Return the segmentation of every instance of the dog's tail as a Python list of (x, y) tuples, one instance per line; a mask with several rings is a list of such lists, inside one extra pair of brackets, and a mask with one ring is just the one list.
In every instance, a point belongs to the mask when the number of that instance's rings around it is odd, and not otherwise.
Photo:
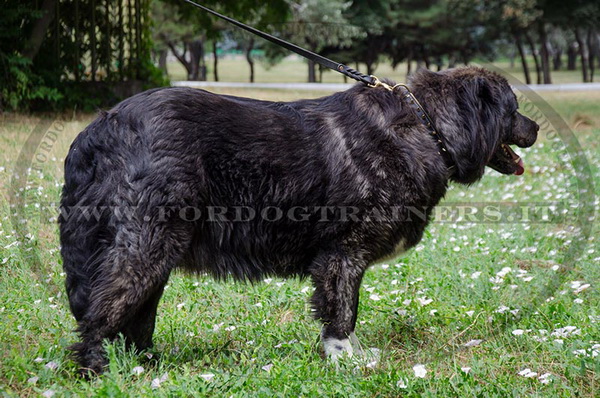
[(103, 185), (94, 183), (98, 176), (96, 156), (98, 142), (102, 142), (102, 132), (110, 128), (106, 114), (102, 114), (77, 137), (71, 146), (65, 161), (64, 171), (65, 181), (62, 192), (60, 211), (58, 219), (60, 232), (61, 252), (63, 260), (63, 268), (66, 274), (66, 289), (69, 299), (71, 310), (77, 320), (82, 319), (88, 306), (91, 280), (98, 263), (102, 261), (104, 243), (111, 239), (104, 235), (108, 233), (106, 226), (107, 220), (107, 214), (102, 202), (103, 192), (97, 192)]

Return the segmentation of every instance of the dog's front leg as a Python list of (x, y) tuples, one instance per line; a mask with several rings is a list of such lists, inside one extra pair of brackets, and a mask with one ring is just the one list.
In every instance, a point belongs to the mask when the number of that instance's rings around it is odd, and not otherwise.
[(318, 318), (323, 324), (321, 336), (326, 356), (335, 361), (342, 355), (352, 356), (358, 347), (353, 347), (357, 343), (354, 332), (357, 316), (360, 284), (366, 267), (363, 263), (342, 252), (331, 252), (320, 256), (311, 267), (311, 275), (316, 288), (315, 292), (312, 298), (312, 304)]

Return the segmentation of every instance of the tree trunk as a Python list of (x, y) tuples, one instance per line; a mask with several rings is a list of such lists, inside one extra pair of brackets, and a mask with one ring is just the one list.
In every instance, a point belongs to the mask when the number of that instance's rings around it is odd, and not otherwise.
[(105, 17), (103, 33), (104, 39), (105, 55), (106, 59), (105, 60), (104, 67), (106, 71), (106, 76), (107, 80), (110, 80), (111, 73), (112, 51), (112, 45), (111, 22), (111, 9), (110, 11), (111, 0), (107, 0), (104, 2), (105, 12), (104, 18)]
[[(186, 59), (186, 52), (183, 53), (179, 52), (179, 51), (174, 43), (170, 41), (167, 41), (167, 45), (168, 45), (171, 51), (178, 60), (184, 67), (186, 70), (187, 74), (187, 78), (189, 81), (192, 74), (192, 66), (190, 62)], [(187, 44), (185, 42), (184, 44), (184, 48), (187, 48)]]
[(551, 78), (550, 61), (550, 54), (546, 29), (543, 23), (539, 23), (539, 31), (541, 46), (541, 61), (543, 76), (543, 84), (552, 84)]
[[(124, 63), (125, 43), (124, 38), (125, 32), (123, 18), (124, 20), (123, 9), (123, 1), (118, 1), (118, 18), (119, 34), (118, 43), (119, 49), (118, 62), (119, 64), (118, 69), (119, 73), (119, 77), (122, 81), (124, 78)], [(79, 63), (79, 56), (77, 55), (76, 57)], [(78, 4), (80, 0), (76, 0), (76, 4)]]
[(315, 64), (312, 60), (308, 60), (308, 81), (309, 83), (313, 83), (316, 82), (316, 75), (315, 68)]
[(412, 61), (409, 57), (409, 59), (407, 59), (407, 63), (406, 78), (408, 79), (412, 72)]
[(589, 76), (589, 82), (593, 82), (594, 80), (595, 64), (594, 65), (595, 55), (593, 39), (593, 30), (591, 27), (588, 31), (587, 40), (587, 45), (589, 56), (588, 54)]
[(425, 56), (424, 55), (424, 59), (423, 59), (426, 69), (428, 69), (429, 70), (431, 65), (430, 62), (429, 58)]
[(250, 69), (250, 75), (249, 79), (250, 83), (253, 83), (255, 78), (254, 73), (254, 61), (252, 57), (251, 52), (253, 50), (254, 46), (254, 39), (250, 38), (247, 45), (245, 53), (246, 59), (249, 65)]
[(372, 61), (368, 60), (366, 63), (366, 67), (367, 75), (373, 75), (374, 73), (374, 66), (373, 68), (374, 63)]
[(218, 72), (218, 63), (217, 42), (215, 39), (213, 42), (213, 46), (212, 50), (213, 54), (213, 69), (214, 81), (217, 82), (219, 81)]
[(557, 71), (561, 69), (562, 67), (562, 49), (558, 48), (556, 48), (553, 58), (553, 67), (554, 71)]
[(163, 49), (159, 51), (159, 59), (158, 61), (159, 67), (163, 72), (164, 75), (168, 75), (167, 64), (168, 49)]
[(28, 40), (24, 51), (22, 55), (32, 61), (38, 53), (50, 25), (54, 18), (56, 7), (56, 0), (44, 0), (40, 12), (43, 13), (41, 17), (36, 20), (30, 36)]
[[(190, 60), (189, 62), (191, 65), (189, 76), (189, 80), (202, 80), (203, 77), (205, 81), (205, 69), (202, 73), (201, 66), (204, 56), (203, 42), (200, 38), (192, 41), (188, 42), (188, 50), (190, 54)], [(201, 75), (204, 74), (204, 76)]]
[(531, 84), (531, 80), (525, 53), (521, 37), (519, 34), (514, 34), (515, 41), (519, 55), (521, 59), (521, 62), (525, 79), (526, 84)]
[(582, 73), (583, 83), (588, 82), (588, 53), (581, 35), (579, 27), (574, 29), (575, 36), (579, 49), (579, 54), (581, 58), (582, 68)]
[(577, 46), (576, 42), (571, 42), (568, 47), (567, 52), (567, 70), (572, 71), (576, 70), (577, 52), (578, 54)]
[(542, 73), (540, 64), (539, 59), (537, 55), (535, 44), (529, 33), (525, 33), (525, 36), (527, 40), (530, 47), (536, 71), (536, 80), (537, 84), (541, 84), (542, 82)]
[(91, 65), (91, 81), (96, 81), (97, 63), (97, 55), (96, 50), (97, 52), (96, 39), (96, 19), (95, 15), (96, 9), (96, 5), (94, 0), (91, 0), (91, 12), (90, 37)]

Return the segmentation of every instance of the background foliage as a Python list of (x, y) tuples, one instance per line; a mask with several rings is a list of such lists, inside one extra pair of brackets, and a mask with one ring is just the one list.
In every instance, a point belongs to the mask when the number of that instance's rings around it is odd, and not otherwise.
[[(600, 3), (596, 0), (441, 0), (272, 0), (267, 5), (257, 0), (209, 0), (202, 3), (220, 12), (345, 63), (362, 63), (370, 75), (384, 63), (392, 66), (405, 65), (408, 75), (417, 67), (440, 69), (480, 60), (491, 61), (502, 57), (521, 64), (526, 83), (552, 83), (552, 71), (580, 69), (582, 82), (593, 81), (600, 58)], [(238, 53), (249, 65), (249, 81), (255, 81), (255, 61), (271, 68), (289, 53), (216, 19), (180, 0), (3, 0), (0, 20), (0, 109), (92, 108), (109, 104), (150, 86), (166, 84), (167, 59), (172, 56), (183, 66), (187, 80), (208, 80), (211, 71), (213, 80), (219, 81), (219, 60), (224, 53)], [(309, 61), (307, 75), (308, 82), (322, 81), (322, 71)]]

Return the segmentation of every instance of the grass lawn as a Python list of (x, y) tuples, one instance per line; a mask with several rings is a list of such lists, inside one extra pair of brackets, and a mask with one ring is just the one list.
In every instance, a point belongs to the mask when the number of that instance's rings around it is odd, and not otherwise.
[[(555, 203), (562, 217), (546, 222), (469, 223), (465, 219), (431, 224), (420, 245), (400, 258), (368, 270), (362, 287), (357, 334), (365, 346), (381, 348), (381, 360), (374, 368), (346, 361), (338, 372), (320, 358), (319, 324), (312, 320), (307, 302), (312, 289), (308, 281), (270, 279), (261, 284), (219, 283), (204, 277), (195, 278), (173, 273), (161, 303), (154, 338), (159, 361), (127, 352), (120, 343), (108, 345), (111, 367), (104, 376), (90, 381), (75, 377), (76, 367), (65, 347), (77, 340), (64, 291), (57, 228), (50, 212), (35, 204), (58, 202), (62, 181), (62, 164), (71, 141), (95, 116), (90, 114), (62, 115), (60, 124), (53, 119), (6, 114), (0, 116), (0, 208), (0, 395), (5, 396), (107, 396), (316, 397), (479, 396), (600, 397), (600, 249), (597, 224), (591, 219), (579, 220), (593, 227), (588, 239), (582, 237), (571, 216), (582, 198), (568, 157), (552, 139), (547, 126), (534, 147), (521, 151), (527, 169), (523, 176), (502, 176), (490, 170), (481, 182), (471, 187), (453, 186), (444, 203)], [(600, 93), (543, 94), (547, 102), (559, 113), (574, 132), (589, 162), (597, 196), (600, 192)], [(30, 132), (42, 124), (45, 130), (58, 132), (50, 147), (39, 147), (26, 182), (17, 181), (18, 198), (24, 198), (25, 208), (11, 207), (11, 173)], [(289, 100), (323, 93), (230, 89), (219, 92), (268, 99)], [(583, 243), (573, 263), (567, 258), (570, 248)], [(427, 372), (424, 378), (415, 377), (415, 365), (423, 365)], [(31, 261), (39, 255), (39, 265)], [(224, 66), (221, 78), (227, 80)]]
[[(307, 82), (308, 68), (306, 62), (301, 58), (293, 55), (286, 58), (280, 63), (268, 69), (258, 59), (255, 63), (255, 82)], [(220, 82), (248, 82), (250, 71), (249, 66), (244, 57), (237, 55), (229, 55), (219, 59), (218, 73)], [(401, 63), (394, 69), (386, 62), (380, 62), (376, 69), (374, 74), (380, 78), (389, 78), (398, 82), (406, 81), (406, 63)], [(553, 83), (582, 83), (581, 70), (571, 71), (564, 69), (557, 71), (552, 71), (551, 74)], [(493, 63), (494, 67), (499, 69), (504, 75), (510, 75), (520, 81), (524, 82), (524, 75), (518, 59), (512, 68), (508, 60), (501, 60)], [(167, 67), (169, 76), (173, 80), (187, 80), (187, 75), (185, 70), (179, 62), (174, 61), (169, 63)], [(323, 83), (344, 83), (343, 75), (327, 69), (323, 74)], [(207, 58), (208, 81), (214, 81), (212, 60)], [(536, 75), (531, 58), (529, 61), (532, 83), (536, 83)], [(366, 74), (366, 66), (361, 64), (358, 70)], [(413, 62), (413, 70), (417, 65)], [(348, 78), (349, 83), (354, 81)]]

